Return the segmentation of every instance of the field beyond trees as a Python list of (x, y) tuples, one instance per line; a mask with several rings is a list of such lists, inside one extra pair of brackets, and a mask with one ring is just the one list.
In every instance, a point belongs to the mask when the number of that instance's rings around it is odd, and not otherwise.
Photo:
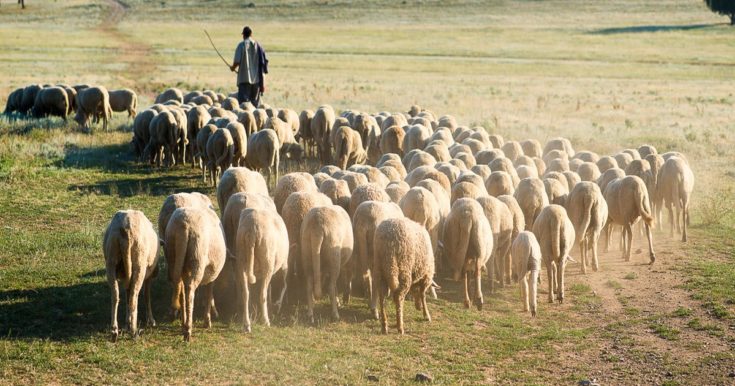
[(270, 69), (264, 103), (300, 110), (330, 103), (338, 110), (406, 111), (413, 103), (457, 118), (460, 124), (482, 126), (509, 139), (568, 137), (576, 149), (608, 154), (649, 143), (662, 152), (678, 150), (687, 156), (695, 175), (690, 242), (669, 238), (667, 221), (656, 226), (653, 243), (659, 260), (651, 267), (637, 231), (632, 262), (624, 262), (618, 249), (601, 255), (601, 271), (582, 275), (576, 262), (567, 269), (568, 300), (561, 304), (546, 304), (545, 272), (539, 295), (539, 316), (534, 319), (522, 311), (517, 284), (486, 296), (487, 305), (482, 312), (462, 308), (459, 284), (440, 277), (439, 300), (428, 301), (434, 321), (427, 323), (406, 303), (406, 336), (383, 335), (359, 295), (341, 310), (342, 322), (329, 322), (329, 305), (322, 299), (317, 308), (317, 327), (305, 322), (305, 306), (275, 318), (271, 329), (256, 323), (252, 334), (242, 334), (239, 324), (220, 320), (208, 331), (197, 320), (191, 344), (182, 343), (179, 322), (166, 317), (170, 287), (160, 274), (153, 290), (157, 326), (138, 339), (109, 342), (110, 302), (101, 245), (102, 233), (116, 210), (134, 208), (155, 219), (167, 194), (196, 190), (214, 197), (214, 190), (202, 183), (200, 173), (184, 166), (163, 172), (135, 162), (129, 150), (131, 120), (117, 113), (108, 132), (82, 133), (72, 120), (0, 120), (0, 384), (298, 384), (413, 383), (417, 373), (425, 373), (441, 384), (575, 384), (584, 379), (606, 384), (732, 384), (735, 380), (735, 39), (735, 27), (696, 0), (547, 1), (413, 0), (320, 1), (80, 0), (28, 0), (25, 10), (5, 0), (0, 7), (0, 106), (10, 91), (30, 83), (102, 84), (111, 89), (129, 87), (139, 92), (142, 111), (164, 87), (234, 91), (235, 78), (211, 49), (202, 29), (207, 30), (229, 61), (246, 23), (269, 54)]

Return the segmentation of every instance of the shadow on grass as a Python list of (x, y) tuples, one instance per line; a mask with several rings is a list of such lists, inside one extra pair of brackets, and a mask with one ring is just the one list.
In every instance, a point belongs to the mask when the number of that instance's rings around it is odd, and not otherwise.
[(67, 144), (64, 149), (65, 153), (64, 158), (58, 161), (56, 166), (63, 167), (83, 169), (101, 169), (107, 171), (132, 171), (141, 172), (149, 168), (147, 166), (137, 162), (131, 153), (130, 144), (113, 144), (90, 147), (81, 147), (71, 144)]
[(88, 184), (70, 185), (69, 190), (95, 194), (100, 195), (113, 195), (125, 198), (137, 196), (142, 194), (156, 196), (167, 196), (171, 194), (185, 192), (189, 193), (194, 192), (209, 194), (215, 190), (211, 187), (202, 185), (200, 178), (192, 176), (191, 177), (175, 175), (165, 176), (158, 175), (147, 178), (133, 178), (104, 180), (93, 184)]
[(589, 32), (590, 34), (605, 35), (635, 33), (667, 32), (676, 31), (684, 31), (704, 29), (724, 24), (722, 23), (714, 23), (710, 24), (700, 24), (678, 25), (648, 25), (636, 26), (620, 27), (600, 29), (594, 30)]

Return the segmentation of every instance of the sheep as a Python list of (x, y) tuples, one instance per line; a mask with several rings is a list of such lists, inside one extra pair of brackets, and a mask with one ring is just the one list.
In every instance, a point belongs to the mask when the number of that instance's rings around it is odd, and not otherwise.
[(17, 88), (9, 94), (3, 114), (7, 116), (16, 111), (20, 111), (21, 105), (22, 105), (23, 95), (24, 88)]
[(385, 189), (386, 194), (389, 196), (391, 202), (395, 203), (399, 203), (401, 199), (411, 188), (408, 184), (403, 181), (396, 181), (390, 183)]
[(657, 150), (654, 146), (646, 144), (640, 146), (637, 150), (641, 158), (641, 159), (645, 159), (648, 156), (652, 154), (654, 155), (658, 154)]
[(390, 153), (395, 153), (402, 157), (404, 153), (403, 144), (403, 140), (405, 136), (405, 132), (401, 127), (397, 126), (390, 126), (383, 129), (381, 134), (379, 146), (380, 150), (383, 154)]
[[(350, 217), (341, 207), (333, 205), (312, 208), (306, 215), (301, 226), (300, 238), (301, 242), (301, 264), (306, 282), (306, 290), (309, 320), (314, 323), (313, 305), (315, 299), (320, 299), (322, 291), (322, 271), (324, 270), (329, 280), (329, 293), (332, 309), (332, 316), (334, 320), (339, 320), (338, 306), (336, 297), (337, 283), (342, 267), (346, 265), (352, 256), (354, 241)], [(351, 281), (351, 272), (345, 271), (347, 282)], [(350, 294), (348, 288), (346, 295)]]
[(616, 167), (607, 170), (603, 172), (596, 182), (602, 192), (604, 193), (608, 184), (612, 181), (616, 179), (621, 179), (625, 176), (625, 172), (621, 169)]
[(157, 96), (154, 103), (158, 103), (162, 104), (168, 101), (174, 100), (184, 104), (184, 99), (183, 94), (181, 90), (176, 88), (169, 88)]
[(570, 170), (569, 163), (568, 159), (563, 159), (559, 158), (561, 159), (557, 159), (551, 160), (551, 161), (546, 169), (547, 174), (550, 171), (562, 172)]
[(441, 216), (441, 212), (439, 204), (432, 192), (422, 187), (417, 186), (410, 189), (402, 198), (399, 203), (400, 208), (404, 216), (414, 221), (426, 229), (431, 239), (432, 250), (437, 251), (440, 234)]
[(232, 164), (236, 166), (244, 166), (245, 160), (247, 153), (247, 135), (244, 127), (241, 123), (237, 122), (231, 122), (225, 127), (230, 133), (232, 137), (233, 141), (233, 155)]
[[(454, 203), (444, 225), (443, 249), (453, 273), (453, 280), (463, 280), (464, 305), (466, 309), (470, 307), (470, 292), (472, 292), (473, 301), (478, 310), (482, 310), (483, 300), (481, 288), (481, 279), (482, 267), (487, 265), (490, 269), (489, 276), (494, 277), (494, 262), (490, 261), (493, 249), (493, 243), (492, 230), (480, 204), (472, 198), (461, 198)], [(471, 285), (469, 274), (474, 274), (474, 285)]]
[[(385, 118), (385, 119), (381, 125), (381, 130), (384, 134), (389, 127), (395, 126), (401, 128), (408, 125), (408, 123), (405, 116), (399, 113), (393, 114)], [(402, 136), (401, 139), (402, 141)]]
[(460, 199), (465, 198), (477, 199), (478, 198), (486, 195), (484, 188), (480, 189), (477, 185), (466, 181), (462, 181), (454, 184), (452, 188), (451, 193), (450, 203), (454, 204), (453, 203)]
[(628, 166), (634, 159), (630, 153), (624, 152), (620, 152), (614, 156), (619, 168), (625, 170)]
[[(581, 182), (581, 179), (578, 173), (571, 171), (565, 171), (561, 174), (565, 177), (567, 183), (567, 187), (568, 191), (570, 191), (575, 187), (577, 183)], [(596, 181), (591, 181), (593, 182), (597, 181), (595, 180)]]
[(520, 144), (523, 151), (523, 154), (529, 157), (542, 157), (543, 153), (541, 146), (538, 140), (533, 139), (529, 139), (521, 142)]
[(265, 129), (255, 133), (249, 138), (247, 146), (246, 163), (247, 166), (257, 171), (266, 167), (268, 175), (268, 184), (270, 184), (272, 179), (277, 182), (279, 170), (280, 156), (279, 152), (280, 146), (276, 132), (270, 129)]
[(560, 150), (565, 152), (570, 157), (576, 155), (572, 147), (571, 143), (568, 139), (561, 137), (559, 138), (555, 138), (548, 141), (545, 146), (543, 151), (544, 157), (552, 150)]
[(119, 334), (117, 316), (120, 299), (119, 285), (124, 285), (127, 297), (127, 309), (128, 329), (132, 337), (137, 337), (137, 329), (138, 299), (141, 288), (145, 287), (145, 294), (147, 326), (155, 326), (155, 320), (153, 316), (151, 304), (151, 281), (157, 273), (157, 266), (159, 241), (152, 224), (142, 212), (136, 210), (116, 211), (104, 234), (103, 243), (107, 280), (111, 290), (112, 321), (111, 332), (112, 340), (116, 341)]
[(590, 181), (594, 182), (600, 177), (601, 173), (598, 167), (595, 163), (587, 161), (589, 162), (583, 162), (576, 171), (582, 181)]
[(552, 150), (547, 153), (545, 152), (543, 157), (542, 159), (546, 165), (550, 165), (551, 162), (556, 159), (559, 159), (568, 161), (569, 157), (569, 155), (563, 150), (555, 149), (553, 150)]
[(667, 152), (661, 155), (664, 160), (665, 161), (672, 157), (677, 157), (681, 159), (686, 163), (688, 164), (688, 160), (682, 153), (674, 151), (670, 151), (672, 152)]
[[(343, 180), (347, 183), (350, 191), (352, 192), (359, 187), (369, 183), (366, 175), (359, 173), (348, 171), (343, 172), (334, 175), (339, 178), (337, 179)], [(375, 185), (379, 187), (376, 183)]]
[(222, 223), (226, 245), (231, 257), (235, 256), (238, 225), (240, 220), (240, 216), (244, 210), (253, 208), (256, 209), (270, 209), (275, 210), (276, 208), (271, 198), (260, 193), (238, 192), (229, 197), (222, 211)]
[(515, 239), (519, 233), (525, 229), (525, 218), (522, 210), (516, 199), (511, 195), (501, 195), (496, 197), (507, 206), (512, 216), (513, 222), (513, 226), (511, 234), (511, 240)]
[(137, 111), (138, 98), (136, 93), (132, 90), (128, 89), (122, 89), (118, 90), (109, 90), (109, 103), (113, 112), (128, 112), (130, 118), (135, 118)]
[(462, 171), (459, 168), (452, 164), (444, 162), (440, 163), (434, 165), (435, 169), (444, 174), (447, 178), (450, 184), (454, 184)]
[(317, 187), (313, 177), (309, 174), (304, 172), (294, 172), (285, 175), (278, 179), (274, 191), (274, 200), (276, 209), (279, 214), (282, 214), (282, 208), (285, 202), (291, 193), (298, 191), (318, 191)]
[(662, 208), (663, 204), (661, 195), (659, 194), (658, 183), (658, 174), (665, 161), (661, 155), (657, 154), (650, 154), (644, 158), (648, 161), (650, 168), (650, 173), (651, 177), (647, 186), (652, 207), (657, 222), (662, 223)]
[(497, 197), (501, 195), (509, 194), (510, 195), (514, 194), (515, 189), (511, 175), (504, 171), (493, 171), (487, 179), (486, 178), (485, 185), (486, 189), (489, 195)]
[(283, 282), (282, 290), (276, 305), (279, 310), (286, 290), (286, 278), (288, 266), (289, 241), (285, 224), (281, 217), (272, 209), (249, 208), (243, 211), (240, 217), (237, 232), (237, 253), (235, 259), (235, 267), (238, 292), (242, 294), (243, 328), (247, 333), (251, 331), (249, 308), (249, 285), (259, 282), (260, 286), (259, 300), (261, 319), (266, 326), (270, 326), (267, 302), (272, 278), (277, 274)]
[(157, 222), (159, 235), (165, 235), (167, 226), (171, 216), (176, 209), (189, 206), (207, 208), (212, 208), (212, 203), (208, 196), (197, 192), (187, 193), (183, 192), (170, 195), (166, 198), (160, 210)]
[(234, 111), (239, 110), (239, 104), (238, 100), (234, 97), (226, 97), (221, 103), (222, 108), (223, 108), (229, 111)]
[(422, 310), (425, 320), (431, 321), (426, 300), (426, 291), (432, 286), (435, 269), (432, 254), (431, 242), (425, 229), (407, 219), (401, 218), (396, 218), (382, 221), (375, 231), (373, 242), (374, 246), (373, 261), (374, 270), (375, 292), (380, 301), (380, 308), (382, 331), (385, 335), (388, 329), (387, 316), (385, 310), (385, 297), (390, 290), (396, 307), (397, 328), (400, 334), (404, 334), (403, 309), (404, 298), (409, 292), (413, 292), (416, 308)]
[(458, 126), (455, 117), (454, 117), (450, 115), (443, 115), (445, 116), (441, 116), (438, 120), (438, 127), (443, 127), (447, 128), (450, 133), (455, 130)]
[(549, 203), (554, 204), (560, 205), (564, 205), (569, 194), (568, 185), (561, 182), (557, 179), (553, 178), (544, 178), (543, 180), (544, 186)]
[(564, 282), (565, 270), (567, 262), (572, 260), (569, 254), (574, 244), (575, 238), (575, 232), (574, 227), (568, 217), (565, 208), (559, 205), (552, 204), (547, 206), (542, 210), (533, 226), (533, 233), (538, 241), (540, 248), (543, 262), (546, 267), (548, 282), (548, 303), (554, 303), (554, 294), (561, 304), (564, 299)]
[(493, 160), (489, 165), (490, 169), (494, 172), (499, 171), (504, 171), (510, 175), (513, 183), (513, 187), (517, 187), (520, 179), (517, 173), (513, 164), (509, 159), (504, 157), (500, 157)]
[(244, 110), (239, 112), (237, 116), (237, 121), (242, 124), (245, 130), (247, 138), (254, 133), (259, 130), (258, 129), (254, 115), (251, 111)]
[(19, 107), (17, 111), (22, 114), (27, 115), (32, 108), (35, 102), (37, 95), (43, 87), (38, 84), (34, 84), (24, 87), (22, 95), (20, 98), (20, 102)]
[(325, 195), (321, 193), (312, 191), (299, 191), (289, 195), (283, 206), (283, 218), (286, 225), (288, 236), (291, 243), (289, 253), (289, 285), (296, 289), (296, 278), (302, 279), (304, 274), (303, 269), (300, 265), (302, 260), (301, 255), (302, 252), (300, 238), (301, 227), (304, 218), (309, 211), (314, 207), (327, 206), (332, 204), (329, 198)]
[(197, 91), (192, 91), (184, 95), (183, 96), (183, 103), (186, 104), (190, 103), (192, 100), (194, 98), (198, 96), (204, 95), (201, 91), (195, 90)]
[(432, 135), (429, 140), (429, 143), (432, 143), (438, 141), (442, 142), (445, 146), (449, 147), (455, 144), (454, 139), (450, 130), (445, 127), (439, 127)]
[(86, 129), (90, 117), (94, 117), (101, 116), (103, 123), (103, 129), (107, 130), (111, 112), (109, 101), (109, 96), (106, 88), (99, 86), (85, 89), (77, 94), (76, 100), (77, 110), (74, 120), (81, 126)]
[(584, 162), (589, 162), (594, 163), (598, 162), (600, 158), (599, 155), (593, 152), (589, 151), (579, 151), (574, 154), (572, 158), (574, 159), (578, 159)]
[(492, 254), (495, 267), (494, 266), (495, 277), (489, 277), (491, 285), (491, 292), (494, 288), (494, 282), (497, 278), (502, 288), (506, 284), (510, 284), (512, 278), (510, 249), (512, 240), (513, 228), (514, 224), (513, 215), (510, 210), (503, 202), (492, 196), (484, 196), (477, 198), (478, 203), (482, 206), (484, 213), (487, 218), (493, 233), (493, 250)]
[(544, 182), (540, 179), (536, 178), (527, 178), (520, 181), (513, 195), (517, 201), (523, 212), (525, 224), (525, 230), (531, 230), (535, 220), (545, 206), (549, 206), (549, 200), (546, 191)]
[[(201, 163), (201, 155), (197, 161), (197, 156), (201, 151), (198, 146), (198, 136), (199, 132), (207, 123), (212, 118), (205, 107), (197, 106), (187, 112), (187, 138), (190, 139), (190, 151), (192, 162), (192, 169), (196, 166), (197, 162)], [(136, 122), (138, 117), (136, 115)]]
[(357, 277), (362, 279), (365, 285), (368, 302), (372, 315), (377, 319), (378, 315), (375, 301), (378, 296), (373, 296), (373, 286), (372, 282), (373, 270), (373, 258), (374, 244), (373, 239), (377, 226), (383, 221), (390, 218), (397, 218), (404, 217), (400, 207), (393, 202), (365, 201), (358, 206), (353, 216), (354, 252), (353, 263)]
[(657, 180), (658, 182), (657, 189), (665, 207), (668, 208), (670, 223), (671, 223), (670, 232), (672, 238), (674, 235), (674, 224), (676, 223), (677, 232), (682, 232), (682, 242), (687, 242), (687, 228), (689, 220), (689, 205), (694, 183), (694, 176), (688, 164), (682, 159), (678, 157), (671, 157), (665, 161), (658, 174)]
[(514, 141), (506, 141), (501, 148), (507, 158), (512, 161), (515, 161), (517, 157), (524, 154), (523, 150), (521, 146), (518, 142)]
[(516, 171), (519, 179), (522, 179), (530, 177), (539, 178), (538, 173), (535, 167), (530, 167), (526, 165), (521, 165), (516, 167)]
[(601, 174), (602, 173), (603, 173), (609, 169), (614, 168), (618, 168), (618, 164), (616, 159), (610, 156), (604, 156), (599, 159), (596, 163)]
[(414, 149), (422, 149), (427, 145), (428, 141), (432, 134), (431, 130), (423, 125), (419, 124), (414, 124), (408, 128), (402, 141), (402, 147), (404, 152), (410, 151)]
[(186, 113), (183, 109), (177, 108), (173, 108), (169, 110), (174, 116), (176, 123), (176, 134), (177, 142), (175, 154), (177, 164), (178, 163), (184, 163), (186, 159), (186, 149), (188, 144), (187, 117)]
[(608, 211), (607, 204), (599, 187), (594, 182), (584, 181), (576, 185), (569, 195), (565, 206), (570, 220), (574, 226), (575, 232), (575, 238), (578, 243), (581, 261), (580, 261), (582, 273), (586, 274), (587, 270), (588, 256), (588, 250), (592, 251), (591, 265), (595, 272), (599, 270), (598, 253), (598, 244), (599, 238), (608, 217)]
[(450, 160), (451, 156), (449, 153), (448, 147), (443, 143), (431, 143), (423, 150), (427, 153), (433, 157), (438, 162), (446, 162)]
[(415, 169), (405, 177), (404, 181), (412, 187), (416, 185), (420, 181), (426, 179), (432, 179), (440, 183), (447, 193), (451, 193), (451, 185), (446, 175), (430, 166), (422, 166)]
[(197, 152), (192, 154), (192, 158), (195, 159), (202, 171), (203, 181), (206, 182), (206, 176), (207, 166), (208, 160), (206, 152), (206, 147), (209, 137), (218, 129), (212, 124), (207, 124), (199, 130), (197, 134), (196, 141), (197, 147)]
[(206, 147), (207, 159), (208, 159), (207, 168), (210, 174), (210, 179), (216, 189), (217, 183), (222, 173), (232, 165), (232, 161), (234, 157), (234, 142), (230, 131), (225, 129), (219, 128), (210, 135), (207, 141)]
[(343, 180), (330, 179), (321, 184), (318, 191), (328, 196), (334, 205), (338, 205), (344, 209), (349, 211), (349, 206), (351, 195), (347, 182)]
[(175, 209), (166, 228), (164, 251), (169, 271), (168, 277), (174, 288), (174, 308), (178, 309), (183, 304), (182, 321), (183, 339), (187, 342), (191, 340), (193, 321), (194, 298), (196, 289), (200, 286), (205, 286), (205, 324), (207, 328), (211, 327), (211, 306), (213, 302), (213, 283), (223, 268), (226, 257), (226, 246), (221, 224), (215, 212), (209, 208), (189, 207)]
[(66, 116), (69, 110), (69, 102), (66, 91), (60, 87), (49, 87), (39, 90), (34, 101), (33, 107), (31, 109), (31, 113), (35, 118), (39, 118), (47, 116), (58, 116), (62, 118), (66, 121)]
[(352, 218), (352, 216), (359, 205), (363, 202), (372, 200), (373, 201), (388, 202), (391, 200), (385, 191), (377, 185), (372, 183), (368, 183), (357, 187), (353, 190), (351, 195), (348, 213)]
[(374, 183), (381, 187), (381, 188), (385, 188), (391, 181), (386, 175), (382, 173), (380, 169), (367, 165), (354, 165), (349, 168), (366, 176), (369, 182)]
[(493, 148), (500, 149), (504, 144), (504, 140), (502, 136), (498, 134), (491, 134), (493, 135), (489, 135), (489, 139), (492, 144)]
[(173, 153), (176, 148), (177, 141), (176, 122), (173, 114), (168, 111), (164, 111), (155, 116), (150, 122), (149, 129), (149, 140), (143, 152), (143, 159), (152, 159), (153, 156), (156, 156), (156, 164), (160, 169), (162, 158), (165, 162), (166, 167), (170, 167), (175, 164), (175, 161)]
[(624, 253), (623, 257), (626, 261), (630, 261), (633, 233), (631, 227), (641, 217), (645, 225), (646, 234), (649, 248), (650, 264), (655, 263), (655, 255), (652, 242), (651, 228), (654, 223), (647, 190), (644, 181), (636, 176), (626, 176), (626, 177), (613, 180), (608, 184), (603, 193), (608, 206), (607, 235), (607, 241), (609, 244), (611, 225), (623, 225), (623, 239)]
[(321, 172), (318, 172), (313, 174), (314, 181), (318, 188), (322, 187), (321, 186), (325, 181), (333, 179), (332, 177), (325, 173)]
[(528, 231), (522, 231), (514, 240), (511, 247), (511, 253), (513, 260), (514, 271), (516, 272), (520, 280), (521, 298), (525, 312), (530, 310), (532, 318), (537, 316), (537, 289), (542, 257), (540, 246), (534, 234)]
[(340, 126), (335, 133), (335, 143), (333, 144), (337, 166), (343, 169), (356, 164), (364, 164), (367, 160), (367, 154), (363, 148), (360, 133), (347, 126)]
[(311, 133), (317, 145), (318, 157), (323, 164), (327, 164), (331, 162), (331, 154), (329, 138), (331, 129), (335, 121), (335, 116), (333, 108), (330, 106), (326, 105), (318, 108), (314, 114), (314, 116), (311, 120)]
[(224, 211), (230, 197), (236, 193), (240, 192), (259, 193), (269, 197), (268, 188), (264, 178), (261, 174), (250, 170), (245, 167), (232, 167), (223, 172), (218, 185), (216, 191), (218, 205), (224, 217)]
[(625, 149), (620, 153), (625, 153), (629, 154), (632, 158), (634, 160), (638, 160), (642, 159), (637, 149)]
[(556, 179), (560, 182), (561, 182), (563, 186), (569, 186), (569, 182), (565, 174), (560, 172), (553, 171), (549, 171), (544, 174), (543, 178), (546, 179)]

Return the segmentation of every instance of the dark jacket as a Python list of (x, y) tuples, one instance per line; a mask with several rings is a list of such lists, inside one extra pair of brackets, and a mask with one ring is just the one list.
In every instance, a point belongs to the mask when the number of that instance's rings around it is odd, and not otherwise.
[(265, 79), (264, 74), (268, 74), (268, 60), (264, 49), (260, 44), (256, 42), (257, 52), (259, 60), (259, 78), (260, 80), (259, 87), (262, 92), (265, 88)]

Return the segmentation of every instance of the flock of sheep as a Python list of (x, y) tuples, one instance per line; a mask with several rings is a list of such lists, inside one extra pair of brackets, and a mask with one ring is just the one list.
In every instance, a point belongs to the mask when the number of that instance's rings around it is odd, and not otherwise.
[[(219, 216), (208, 197), (199, 193), (177, 193), (165, 199), (158, 218), (158, 233), (141, 211), (117, 211), (104, 236), (107, 277), (112, 290), (112, 335), (117, 340), (118, 282), (128, 290), (128, 327), (134, 337), (137, 330), (137, 299), (142, 286), (146, 287), (147, 325), (154, 325), (150, 292), (161, 244), (173, 290), (172, 310), (180, 310), (184, 340), (191, 339), (195, 291), (204, 288), (206, 327), (221, 300), (215, 297), (215, 286), (233, 282), (244, 330), (251, 331), (250, 308), (251, 286), (264, 324), (269, 325), (269, 304), (279, 311), (284, 302), (308, 304), (308, 319), (314, 322), (313, 303), (322, 296), (324, 284), (331, 302), (332, 318), (339, 319), (338, 283), (348, 303), (353, 284), (364, 289), (372, 315), (382, 321), (382, 332), (389, 330), (383, 301), (389, 293), (396, 304), (398, 332), (403, 333), (403, 300), (410, 291), (418, 308), (429, 321), (426, 292), (436, 297), (435, 273), (462, 282), (465, 307), (483, 308), (482, 271), (487, 271), (490, 289), (520, 281), (523, 309), (537, 315), (537, 287), (542, 266), (547, 272), (548, 302), (563, 301), (565, 269), (574, 246), (578, 246), (581, 270), (598, 270), (598, 239), (605, 233), (608, 246), (614, 228), (621, 229), (623, 257), (630, 261), (634, 224), (641, 222), (648, 240), (650, 263), (654, 262), (651, 228), (665, 207), (670, 213), (672, 237), (675, 227), (686, 241), (693, 176), (685, 156), (677, 152), (660, 154), (649, 144), (604, 157), (589, 151), (575, 151), (567, 138), (550, 139), (543, 147), (537, 140), (508, 141), (479, 127), (460, 126), (451, 115), (440, 116), (414, 105), (407, 114), (344, 112), (338, 116), (330, 105), (297, 113), (292, 110), (238, 105), (234, 99), (212, 93), (183, 93), (172, 88), (159, 96), (156, 104), (135, 117), (133, 145), (140, 157), (168, 165), (190, 161), (208, 171), (216, 187)], [(259, 168), (277, 168), (279, 157), (293, 152), (300, 159), (305, 150), (324, 164), (318, 173), (293, 172), (276, 179), (271, 193)]]
[(17, 88), (9, 94), (3, 115), (9, 116), (15, 112), (27, 117), (40, 118), (52, 116), (57, 116), (66, 120), (68, 115), (75, 113), (74, 119), (83, 129), (88, 129), (90, 118), (94, 118), (95, 122), (100, 119), (103, 121), (103, 127), (106, 131), (113, 112), (127, 112), (130, 117), (135, 117), (137, 109), (137, 94), (131, 89), (108, 90), (102, 86), (92, 86), (84, 84), (70, 86), (65, 84), (51, 85), (32, 84), (25, 87)]

